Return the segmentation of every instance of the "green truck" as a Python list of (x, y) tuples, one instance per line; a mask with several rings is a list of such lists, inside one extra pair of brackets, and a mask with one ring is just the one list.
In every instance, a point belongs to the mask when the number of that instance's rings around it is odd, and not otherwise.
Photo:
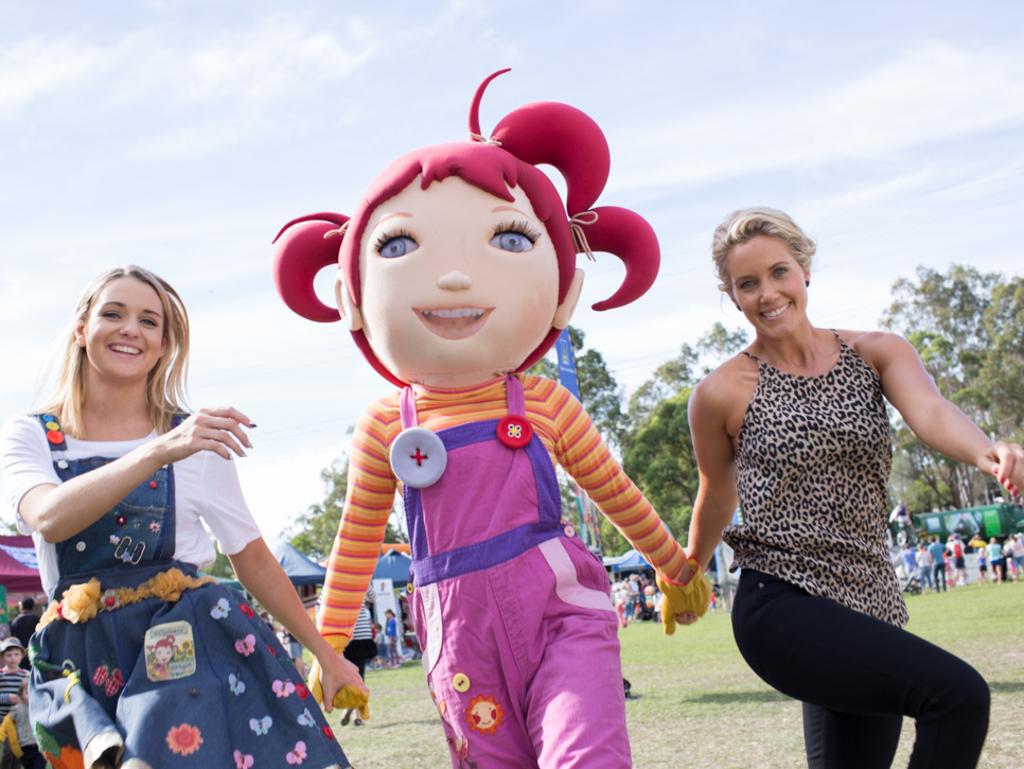
[(1011, 534), (1024, 532), (1024, 506), (1006, 503), (1002, 503), (955, 510), (923, 513), (915, 515), (918, 533), (923, 536), (938, 535), (943, 541), (952, 533), (959, 534), (964, 543), (977, 534), (987, 540), (992, 537), (1002, 539)]

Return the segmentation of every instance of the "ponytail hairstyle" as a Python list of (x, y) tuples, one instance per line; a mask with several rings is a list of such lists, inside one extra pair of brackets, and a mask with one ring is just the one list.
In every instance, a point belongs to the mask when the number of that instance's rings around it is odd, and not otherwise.
[[(488, 76), (477, 89), (471, 104), (469, 116), (470, 140), (436, 145), (415, 150), (393, 161), (371, 184), (352, 216), (327, 212), (302, 216), (286, 224), (274, 239), (276, 249), (274, 269), (276, 287), (287, 305), (296, 313), (316, 322), (339, 321), (339, 311), (320, 302), (313, 289), (313, 279), (320, 269), (337, 261), (354, 306), (360, 307), (359, 247), (366, 227), (375, 209), (421, 176), (422, 190), (453, 175), (502, 200), (513, 201), (510, 189), (518, 186), (524, 191), (552, 241), (558, 261), (558, 302), (564, 301), (575, 271), (577, 252), (606, 251), (619, 257), (626, 267), (626, 277), (612, 296), (592, 306), (599, 311), (626, 305), (643, 295), (654, 282), (660, 263), (659, 244), (651, 226), (635, 212), (612, 206), (592, 207), (607, 182), (610, 160), (606, 139), (597, 124), (582, 111), (563, 103), (537, 102), (516, 109), (500, 121), (488, 140), (481, 135), (478, 112), (484, 91), (493, 79), (509, 70), (505, 69)], [(351, 331), (358, 347), (377, 372), (399, 387), (407, 384), (388, 371), (373, 352), (363, 330)], [(545, 355), (561, 332), (553, 327), (543, 341), (515, 369), (523, 371)], [(551, 164), (565, 177), (568, 198), (564, 204), (550, 180), (536, 166), (542, 163)]]

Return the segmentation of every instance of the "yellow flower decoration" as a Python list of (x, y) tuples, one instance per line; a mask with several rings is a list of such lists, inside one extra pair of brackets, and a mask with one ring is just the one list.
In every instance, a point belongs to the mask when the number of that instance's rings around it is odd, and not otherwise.
[(39, 622), (39, 629), (46, 626), (51, 622), (59, 618), (59, 603), (55, 601), (50, 603), (46, 610), (42, 615)]
[(188, 577), (178, 568), (171, 568), (154, 576), (134, 589), (130, 588), (111, 589), (103, 594), (99, 581), (94, 578), (87, 583), (73, 585), (64, 592), (61, 602), (52, 602), (40, 619), (39, 629), (58, 619), (63, 619), (73, 623), (81, 623), (90, 620), (101, 610), (113, 610), (153, 597), (169, 602), (177, 602), (185, 590), (194, 589), (215, 581), (209, 575), (198, 578)]
[(63, 619), (73, 623), (86, 622), (97, 614), (98, 603), (101, 592), (101, 584), (95, 577), (85, 583), (73, 585), (64, 592), (61, 603), (61, 615)]
[(186, 586), (186, 577), (180, 570), (173, 568), (155, 575), (148, 582), (152, 595), (165, 601), (176, 602), (180, 597), (182, 591)]

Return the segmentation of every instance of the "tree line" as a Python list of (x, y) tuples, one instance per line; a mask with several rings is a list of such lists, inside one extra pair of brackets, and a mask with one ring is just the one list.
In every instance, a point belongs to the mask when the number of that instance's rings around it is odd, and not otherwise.
[[(1024, 443), (1024, 277), (979, 272), (972, 267), (953, 265), (945, 273), (920, 266), (914, 279), (900, 278), (892, 287), (890, 304), (880, 321), (883, 328), (902, 334), (913, 344), (942, 393), (966, 412), (988, 435)], [(683, 343), (677, 355), (660, 366), (628, 399), (598, 349), (587, 346), (583, 331), (570, 326), (582, 401), (596, 426), (622, 461), (624, 469), (649, 499), (676, 538), (685, 541), (699, 483), (686, 412), (693, 388), (709, 371), (748, 345), (751, 340), (745, 330), (731, 331), (718, 322), (694, 343)], [(993, 502), (1001, 492), (995, 482), (976, 471), (948, 460), (922, 445), (890, 408), (895, 458), (889, 489), (892, 505), (901, 500), (913, 512), (973, 506)], [(325, 498), (298, 516), (289, 530), (292, 544), (315, 559), (326, 557), (332, 546), (345, 497), (347, 462), (343, 457), (321, 472), (325, 485)], [(602, 520), (602, 538), (605, 554), (624, 552), (629, 544), (607, 520)], [(545, 358), (530, 370), (557, 380), (556, 365)], [(563, 499), (568, 517), (576, 516), (570, 484), (563, 483)], [(386, 541), (406, 541), (403, 529), (389, 524)]]

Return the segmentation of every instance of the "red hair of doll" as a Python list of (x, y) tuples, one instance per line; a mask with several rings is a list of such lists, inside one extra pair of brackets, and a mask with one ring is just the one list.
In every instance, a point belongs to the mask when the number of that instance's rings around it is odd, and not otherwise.
[[(603, 133), (594, 121), (578, 109), (561, 103), (539, 102), (519, 107), (500, 121), (488, 142), (480, 136), (478, 112), (483, 93), (491, 80), (509, 70), (502, 70), (486, 78), (476, 91), (470, 108), (469, 127), (476, 140), (436, 145), (412, 151), (390, 163), (371, 184), (351, 218), (330, 212), (302, 216), (287, 223), (273, 240), (277, 245), (274, 268), (276, 288), (290, 309), (308, 319), (323, 322), (339, 320), (338, 310), (322, 303), (315, 295), (312, 281), (319, 270), (337, 261), (354, 305), (360, 306), (359, 250), (365, 229), (375, 209), (421, 176), (421, 188), (454, 176), (503, 200), (512, 201), (511, 188), (518, 186), (524, 191), (552, 241), (558, 261), (558, 301), (564, 301), (575, 270), (577, 252), (568, 219), (589, 210), (605, 186), (609, 167), (609, 152)], [(622, 208), (599, 207), (597, 222), (582, 226), (592, 250), (613, 253), (623, 261), (627, 275), (612, 296), (592, 306), (597, 311), (629, 304), (648, 290), (656, 277), (661, 257), (657, 240), (649, 224), (637, 214)], [(405, 385), (376, 358), (362, 329), (351, 332), (357, 345), (376, 371), (398, 386)], [(561, 332), (553, 328), (538, 347), (516, 368), (523, 371), (545, 355)], [(568, 201), (565, 206), (551, 181), (535, 165), (550, 164), (565, 177)], [(336, 236), (324, 236), (347, 222), (347, 227)]]

